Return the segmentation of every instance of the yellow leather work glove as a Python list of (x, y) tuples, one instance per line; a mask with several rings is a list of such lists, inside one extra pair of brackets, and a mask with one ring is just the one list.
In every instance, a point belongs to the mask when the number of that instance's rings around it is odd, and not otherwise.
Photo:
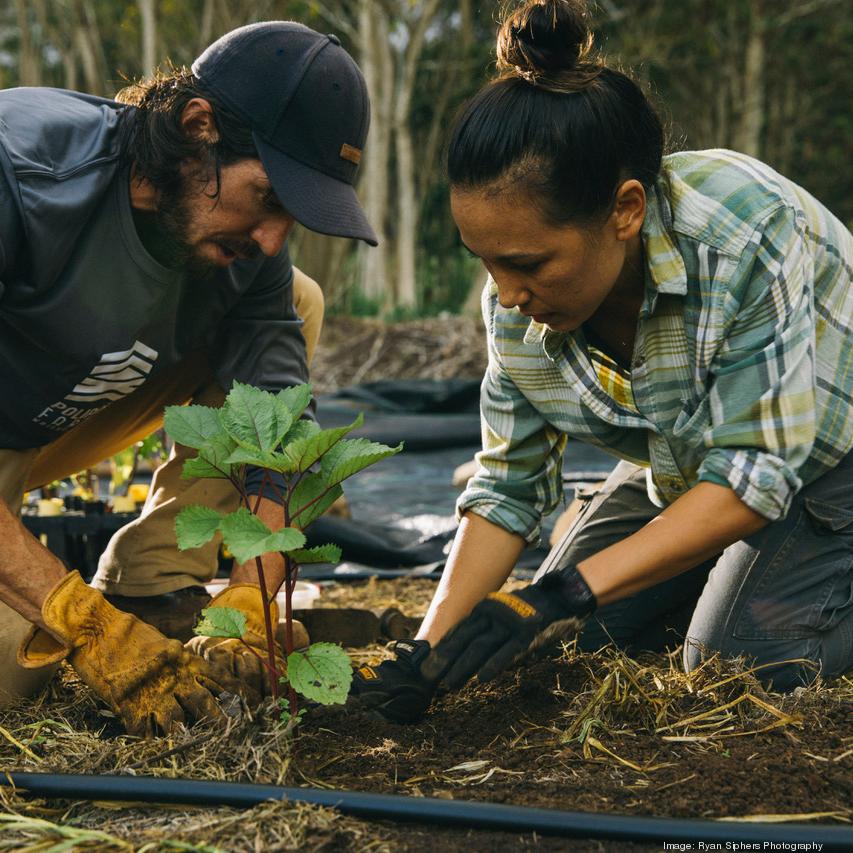
[(23, 667), (36, 668), (67, 659), (85, 684), (110, 705), (130, 734), (149, 737), (158, 732), (166, 733), (189, 717), (196, 719), (224, 717), (215, 699), (222, 691), (237, 692), (239, 687), (226, 672), (216, 673), (214, 667), (185, 650), (179, 641), (168, 639), (153, 627), (109, 604), (100, 593), (86, 584), (75, 570), (57, 584), (48, 595), (42, 607), (43, 620), (50, 633), (35, 626), (18, 649), (18, 662)]
[[(264, 696), (271, 695), (269, 669), (265, 664), (268, 658), (265, 625), (260, 587), (255, 584), (240, 583), (231, 585), (214, 597), (206, 609), (225, 607), (240, 610), (247, 618), (246, 630), (241, 641), (231, 638), (196, 636), (185, 644), (186, 648), (228, 672), (245, 687)], [(273, 630), (277, 637), (276, 648), (276, 668), (283, 674), (286, 668), (282, 647), (284, 638), (283, 632), (284, 626), (279, 626), (279, 609), (274, 599), (268, 603)], [(308, 635), (300, 622), (293, 621), (294, 649), (308, 645)], [(245, 646), (249, 645), (255, 654)]]

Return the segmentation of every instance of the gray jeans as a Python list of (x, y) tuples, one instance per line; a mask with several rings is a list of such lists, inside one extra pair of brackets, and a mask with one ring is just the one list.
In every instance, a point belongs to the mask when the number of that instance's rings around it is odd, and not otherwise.
[[(720, 652), (726, 659), (742, 655), (768, 667), (758, 673), (765, 683), (782, 692), (812, 681), (817, 673), (828, 679), (853, 669), (853, 452), (840, 465), (797, 493), (786, 518), (770, 524), (757, 533), (728, 547), (721, 555), (691, 570), (630, 597), (599, 608), (582, 633), (578, 645), (585, 650), (599, 649), (611, 641), (627, 651), (658, 650), (685, 641), (684, 662), (688, 671), (698, 665), (706, 653)], [(638, 530), (661, 511), (647, 496), (644, 469), (621, 461), (549, 554), (537, 573), (537, 578), (566, 564), (579, 562)], [(810, 661), (814, 666), (792, 662), (795, 658)]]

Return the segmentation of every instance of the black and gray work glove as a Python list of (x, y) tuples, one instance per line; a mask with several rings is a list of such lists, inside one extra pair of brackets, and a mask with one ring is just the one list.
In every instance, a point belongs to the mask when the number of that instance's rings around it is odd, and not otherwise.
[(421, 664), (430, 654), (430, 644), (424, 640), (399, 640), (394, 645), (396, 660), (387, 660), (375, 667), (364, 665), (355, 670), (349, 696), (363, 707), (377, 712), (390, 721), (400, 723), (412, 723), (420, 719), (429, 706), (437, 687), (437, 680), (428, 680), (421, 672)]
[(555, 637), (578, 632), (597, 605), (596, 598), (573, 564), (562, 569), (548, 573), (538, 581), (514, 593), (492, 592), (436, 646), (422, 667), (428, 677), (445, 682), (450, 689), (458, 689), (476, 674), (481, 682), (492, 679), (522, 653)]

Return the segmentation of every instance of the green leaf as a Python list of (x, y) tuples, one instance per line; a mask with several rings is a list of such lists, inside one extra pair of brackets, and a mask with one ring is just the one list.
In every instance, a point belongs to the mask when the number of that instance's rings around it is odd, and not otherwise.
[(315, 472), (304, 477), (292, 493), (288, 505), (289, 516), (292, 524), (300, 529), (304, 529), (314, 520), (323, 514), (344, 492), (339, 484), (329, 486), (321, 474)]
[(234, 608), (220, 607), (209, 607), (201, 611), (202, 617), (194, 628), (194, 634), (211, 637), (223, 637), (240, 639), (246, 631), (247, 617), (242, 611)]
[(342, 704), (346, 702), (352, 678), (352, 668), (349, 657), (341, 647), (331, 643), (315, 643), (303, 652), (292, 652), (287, 658), (287, 679), (296, 691), (309, 699), (325, 705), (334, 704)]
[(282, 465), (289, 466), (289, 460), (281, 454), (266, 451), (254, 450), (250, 450), (244, 447), (237, 446), (225, 461), (232, 464), (249, 464), (264, 468), (269, 468), (273, 470), (279, 470)]
[(320, 432), (322, 430), (317, 423), (311, 420), (302, 419), (295, 422), (283, 438), (281, 442), (282, 446), (287, 446), (297, 441), (300, 441)]
[(226, 516), (221, 520), (219, 528), (223, 536), (223, 541), (239, 564), (264, 554), (301, 548), (305, 543), (305, 537), (300, 531), (292, 527), (288, 527), (272, 532), (265, 523), (245, 507), (240, 507), (237, 511)]
[(228, 478), (231, 473), (232, 465), (227, 461), (236, 446), (236, 442), (229, 436), (223, 432), (201, 446), (197, 457), (187, 460), (184, 464), (182, 471), (182, 478), (186, 479), (199, 477), (204, 478)]
[(209, 507), (198, 505), (190, 505), (181, 510), (175, 521), (175, 527), (179, 549), (184, 550), (201, 547), (213, 538), (222, 519), (220, 513)]
[(361, 470), (383, 459), (400, 452), (404, 446), (402, 442), (394, 448), (364, 439), (342, 440), (332, 448), (322, 459), (320, 472), (328, 484), (339, 483)]
[(271, 451), (277, 446), (281, 436), (285, 434), (292, 424), (292, 417), (289, 410), (273, 394), (235, 381), (222, 409), (221, 420), (229, 435), (240, 445), (250, 450)]
[(267, 552), (289, 552), (300, 549), (304, 545), (306, 541), (304, 534), (296, 528), (292, 527), (284, 527), (271, 534), (267, 542), (268, 545)]
[(214, 437), (225, 432), (219, 416), (219, 409), (196, 405), (188, 406), (171, 406), (165, 408), (164, 426), (169, 436), (175, 441), (186, 446), (197, 449)]
[(359, 414), (353, 423), (344, 427), (322, 430), (306, 438), (293, 441), (283, 448), (283, 455), (290, 460), (294, 470), (302, 472), (307, 470), (334, 446), (346, 435), (363, 424), (363, 414)]
[(241, 506), (238, 510), (224, 517), (220, 523), (220, 528), (226, 546), (240, 563), (266, 552), (262, 548), (262, 544), (271, 535), (271, 531), (264, 522), (245, 507)]
[(312, 392), (312, 387), (310, 383), (306, 383), (278, 391), (277, 399), (284, 404), (291, 415), (293, 422), (298, 421), (310, 403)]
[(341, 557), (341, 548), (332, 544), (328, 544), (307, 549), (300, 549), (289, 551), (288, 556), (299, 564), (322, 563), (336, 563), (340, 561)]

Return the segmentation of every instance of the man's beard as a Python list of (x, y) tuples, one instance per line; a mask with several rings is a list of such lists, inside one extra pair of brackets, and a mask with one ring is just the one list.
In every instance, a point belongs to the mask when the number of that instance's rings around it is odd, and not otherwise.
[[(178, 184), (162, 189), (156, 216), (158, 224), (166, 244), (165, 250), (169, 259), (169, 266), (183, 269), (192, 279), (203, 280), (211, 277), (221, 266), (200, 255), (197, 248), (187, 240), (193, 215), (190, 200), (192, 178), (181, 178)], [(224, 246), (240, 258), (249, 259), (257, 257), (260, 253), (260, 248), (250, 239), (229, 239), (220, 241)]]
[(158, 227), (163, 237), (169, 267), (184, 270), (192, 279), (203, 280), (211, 277), (218, 267), (210, 261), (199, 255), (198, 251), (187, 239), (192, 216), (186, 179), (181, 179), (177, 185), (172, 185), (162, 190), (156, 214)]

